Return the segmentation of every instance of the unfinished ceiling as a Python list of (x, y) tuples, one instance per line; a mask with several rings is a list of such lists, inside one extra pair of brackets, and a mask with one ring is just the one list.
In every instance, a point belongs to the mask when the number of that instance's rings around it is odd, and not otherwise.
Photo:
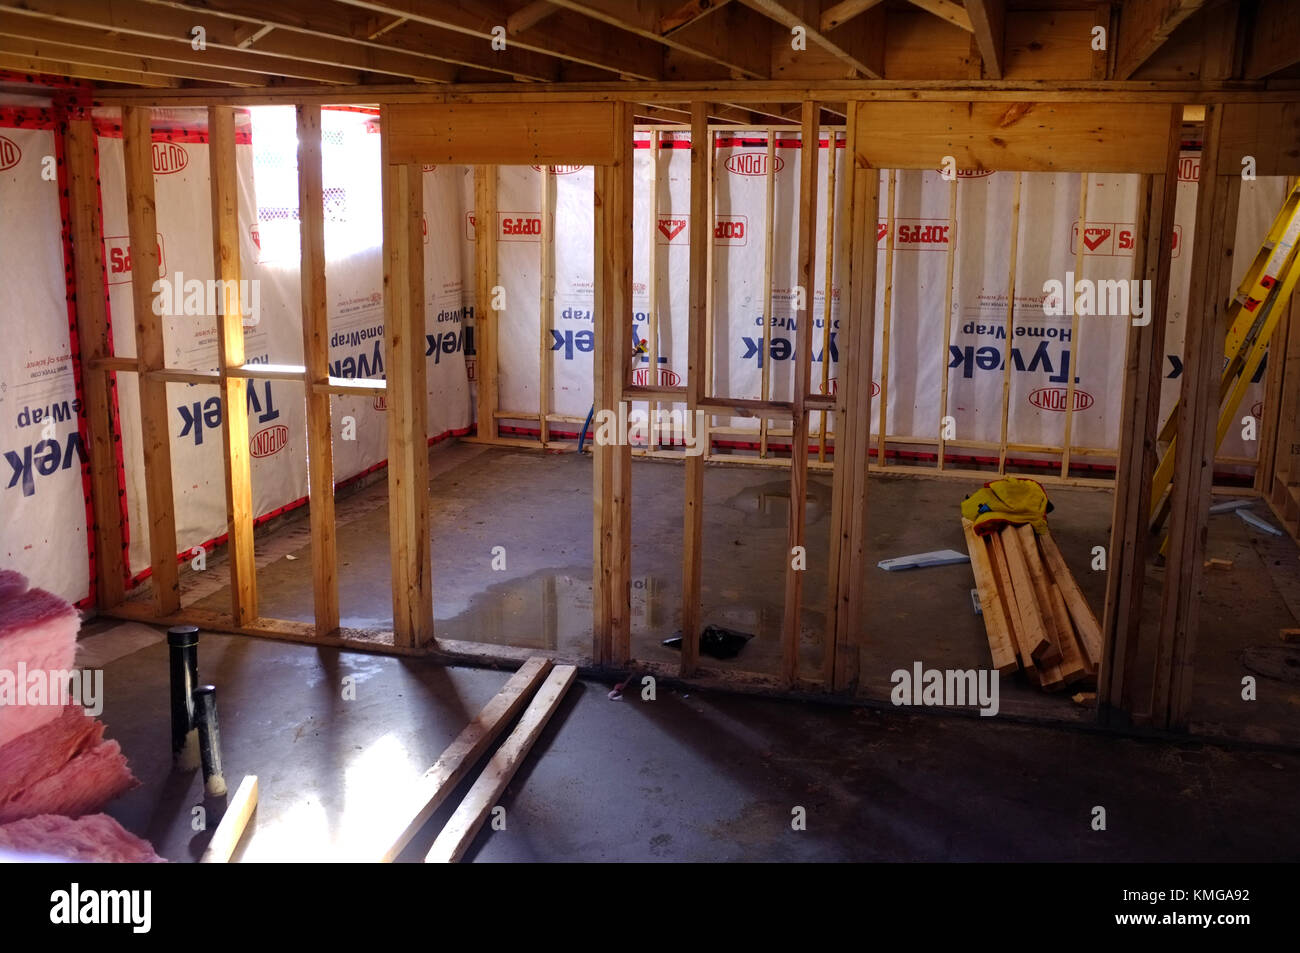
[[(497, 4), (468, 0), (153, 0), (0, 0), (0, 71), (78, 78), (106, 86), (239, 88), (383, 85), (520, 84), (867, 80), (1220, 81), (1288, 77), (1300, 59), (1300, 29), (1285, 0), (1263, 0), (1255, 5), (1209, 0), (1130, 0), (1124, 4), (1050, 0), (727, 0), (512, 0)], [(746, 101), (742, 107), (721, 103), (713, 106), (714, 119), (736, 122), (797, 120), (797, 107)], [(684, 110), (648, 104), (637, 115), (652, 120), (686, 121)]]

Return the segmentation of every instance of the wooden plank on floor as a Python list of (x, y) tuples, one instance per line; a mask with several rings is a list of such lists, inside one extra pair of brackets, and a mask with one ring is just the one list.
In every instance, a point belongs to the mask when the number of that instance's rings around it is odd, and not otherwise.
[(1001, 533), (993, 533), (988, 537), (990, 561), (998, 591), (1005, 609), (1007, 628), (1017, 655), (1028, 675), (1035, 670), (1032, 652), (1035, 644), (1027, 635), (1011, 576), (1009, 562)]
[(94, 525), (90, 528), (94, 541), (96, 602), (101, 609), (121, 603), (125, 590), (125, 548), (113, 426), (113, 384), (108, 371), (96, 366), (97, 361), (111, 357), (107, 317), (102, 218), (100, 209), (96, 141), (91, 118), (73, 119), (68, 122), (65, 142), (74, 269), (77, 332), (82, 364), (82, 384), (86, 408), (86, 449), (88, 453)]
[(1039, 537), (1043, 558), (1053, 583), (1060, 591), (1082, 648), (1090, 666), (1097, 667), (1102, 657), (1102, 635), (1099, 622), (1069, 569), (1050, 532)]
[(576, 668), (569, 664), (554, 667), (515, 728), (494, 754), (473, 786), (435, 841), (425, 859), (426, 863), (446, 863), (459, 861), (466, 851), (565, 695), (576, 676)]
[(225, 812), (211, 838), (200, 859), (200, 863), (227, 863), (236, 850), (259, 799), (259, 788), (257, 775), (246, 775), (232, 797), (228, 800)]
[(1026, 648), (1033, 661), (1037, 662), (1050, 646), (1050, 639), (1036, 599), (1036, 592), (1020, 540), (1013, 527), (1009, 526), (997, 533), (1001, 540), (1012, 589), (1015, 595), (1021, 623), (1019, 629), (1022, 650)]
[(425, 296), (423, 234), (423, 172), (420, 164), (390, 165), (385, 151), (383, 169), (384, 211), (384, 285), (388, 444), (388, 500), (394, 629), (398, 642), (410, 646), (421, 646), (433, 636), (428, 496), (427, 398), (425, 348)]
[(1090, 673), (1087, 661), (1076, 638), (1066, 606), (1059, 587), (1048, 581), (1048, 599), (1058, 638), (1058, 644), (1061, 654), (1060, 669), (1067, 684), (1087, 677)]
[[(708, 224), (709, 168), (712, 158), (711, 140), (708, 130), (708, 103), (692, 104), (688, 281), (689, 298), (687, 392), (686, 413), (693, 426), (701, 399), (705, 396), (706, 330), (709, 297), (706, 288), (708, 256), (712, 238)], [(704, 453), (686, 456), (685, 469), (681, 675), (686, 678), (694, 673), (698, 660), (698, 640), (701, 629), (701, 580), (702, 574)]]
[(989, 642), (993, 667), (1002, 673), (1013, 672), (1018, 669), (1015, 649), (1008, 630), (1003, 605), (1000, 599), (985, 538), (975, 535), (971, 520), (963, 519), (962, 525), (982, 610), (983, 621)]
[(1059, 664), (1062, 658), (1055, 620), (1051, 612), (1050, 594), (1045, 571), (1038, 548), (1034, 528), (1025, 523), (1014, 527), (1033, 588), (1032, 592), (1041, 615), (1050, 645), (1035, 655), (1036, 661), (1046, 665)]
[(521, 709), (552, 668), (549, 658), (533, 657), (525, 661), (498, 692), (457, 736), (419, 780), (416, 788), (393, 813), (395, 830), (384, 839), (378, 862), (392, 862), (409, 843)]
[(177, 541), (169, 430), (170, 413), (166, 383), (149, 378), (147, 372), (165, 368), (164, 339), (162, 317), (154, 312), (154, 286), (160, 276), (160, 267), (152, 151), (151, 110), (147, 107), (130, 106), (123, 109), (123, 140), (129, 241), (132, 257), (132, 295), (138, 364), (140, 369), (139, 392), (152, 590), (155, 612), (164, 616), (180, 608), (177, 556)]
[[(213, 106), (208, 109), (209, 153), (214, 275), (224, 283), (216, 316), (219, 368), (241, 367), (245, 362), (240, 242), (238, 179), (236, 160), (234, 106)], [(246, 379), (222, 376), (220, 385), (224, 410), (222, 423), (224, 468), (232, 617), (240, 624), (246, 624), (258, 616), (256, 574), (254, 559), (254, 520)]]
[(330, 394), (314, 385), (329, 381), (329, 333), (324, 236), (324, 203), (320, 105), (297, 105), (298, 166), (301, 264), (300, 272), (305, 374), (313, 386), (305, 388), (308, 457), (309, 503), (315, 624), (319, 633), (328, 634), (339, 627), (336, 530)]

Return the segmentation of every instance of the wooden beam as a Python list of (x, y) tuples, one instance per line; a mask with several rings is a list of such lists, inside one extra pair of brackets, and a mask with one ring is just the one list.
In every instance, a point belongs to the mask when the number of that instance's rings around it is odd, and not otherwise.
[(732, 9), (719, 13), (729, 0), (694, 0), (686, 6), (662, 15), (655, 4), (635, 4), (622, 0), (554, 0), (555, 5), (639, 37), (652, 41), (694, 60), (696, 66), (712, 64), (738, 77), (766, 78), (770, 76), (770, 65), (765, 51), (750, 43), (731, 18)]
[(324, 236), (324, 206), (321, 131), (321, 108), (317, 105), (299, 105), (296, 110), (297, 132), (301, 264), (300, 272), (305, 374), (313, 386), (305, 388), (308, 460), (309, 500), (315, 625), (319, 633), (328, 634), (339, 627), (339, 618), (331, 406), (329, 393), (319, 390), (315, 385), (329, 381), (329, 333)]
[[(232, 68), (248, 68), (298, 79), (337, 84), (359, 84), (361, 75), (353, 66), (361, 62), (351, 46), (319, 38), (313, 46), (283, 44), (284, 38), (268, 37), (257, 48), (241, 48), (241, 25), (210, 15), (203, 17), (206, 50), (196, 52), (191, 46), (195, 12), (142, 3), (126, 4), (105, 4), (95, 0), (0, 0), (0, 6), (15, 20), (31, 18), (54, 24), (55, 28), (78, 27), (78, 39), (87, 31), (124, 37), (123, 49), (134, 49), (135, 40), (142, 37), (179, 46), (182, 57), (188, 49), (195, 62)], [(152, 55), (159, 56), (166, 47), (149, 44)], [(23, 29), (16, 21), (13, 30)], [(446, 80), (453, 78), (449, 69)]]
[(154, 286), (160, 276), (159, 250), (154, 186), (151, 111), (144, 107), (128, 107), (123, 114), (123, 138), (129, 242), (132, 258), (132, 292), (137, 358), (141, 372), (139, 387), (145, 488), (154, 608), (162, 616), (180, 609), (177, 560), (177, 540), (173, 490), (169, 428), (170, 412), (165, 383), (147, 378), (147, 371), (163, 369), (165, 360), (162, 318), (154, 312)]
[(1204, 5), (1207, 0), (1126, 0), (1121, 7), (1114, 78), (1127, 81), (1164, 43), (1179, 25)]
[[(708, 129), (708, 104), (692, 104), (690, 172), (688, 287), (689, 298), (687, 392), (686, 411), (692, 424), (697, 420), (700, 402), (705, 395), (705, 364), (709, 358), (705, 348), (708, 299), (706, 285), (708, 260), (712, 238), (710, 223), (710, 167), (713, 161), (712, 139)], [(698, 660), (698, 641), (701, 629), (701, 588), (703, 541), (703, 497), (704, 453), (686, 456), (685, 469), (681, 675), (687, 678), (694, 673)]]
[[(594, 294), (596, 345), (594, 360), (594, 405), (596, 413), (617, 413), (631, 351), (628, 340), (631, 324), (632, 154), (633, 138), (631, 106), (620, 105), (614, 134), (619, 147), (615, 163), (595, 168)], [(630, 655), (631, 446), (613, 445), (597, 440), (593, 443), (594, 510), (593, 533), (594, 564), (593, 569), (593, 655), (599, 664), (624, 665)]]
[[(388, 444), (388, 502), (395, 639), (402, 645), (421, 646), (433, 636), (428, 498), (427, 391), (426, 385), (422, 167), (418, 164), (391, 164), (385, 147), (383, 170), (384, 204), (384, 285)], [(381, 114), (382, 129), (390, 128), (386, 111)]]
[(450, 105), (397, 105), (386, 108), (391, 125), (383, 130), (393, 160), (404, 163), (457, 163), (511, 165), (542, 165), (553, 163), (608, 165), (614, 163), (623, 145), (617, 138), (616, 122), (619, 106), (611, 102), (571, 102), (527, 106), (458, 104)]
[[(219, 368), (239, 367), (245, 363), (244, 331), (240, 283), (242, 278), (234, 108), (224, 106), (208, 108), (210, 179), (214, 273), (224, 288), (216, 317)], [(258, 616), (253, 530), (254, 525), (246, 379), (222, 376), (220, 385), (223, 407), (223, 452), (232, 616), (238, 624), (247, 624)]]
[[(1069, 476), (1073, 430), (1073, 419), (1077, 377), (1081, 364), (1079, 357), (1081, 350), (1081, 326), (1077, 309), (1071, 308), (1071, 332), (1068, 365), (1065, 369), (1067, 377), (1065, 418), (1060, 467), (1062, 478)], [(1085, 173), (1079, 177), (1079, 194), (1077, 218), (1079, 231), (1076, 246), (1076, 252), (1073, 275), (1076, 281), (1083, 279), (1086, 267), (1084, 238), (1086, 233), (1088, 207), (1089, 175)], [(1075, 291), (1072, 286), (1064, 292), (1073, 297)]]
[(954, 173), (949, 185), (948, 222), (943, 323), (944, 328), (941, 343), (941, 358), (939, 364), (941, 370), (940, 413), (937, 458), (937, 466), (941, 471), (945, 465), (945, 433), (949, 407), (949, 359), (950, 355), (955, 263), (957, 246), (957, 216), (959, 177)]
[(492, 304), (497, 283), (498, 219), (498, 171), (495, 165), (478, 165), (474, 170), (475, 218), (474, 222), (476, 291), (475, 309), (476, 359), (475, 363), (477, 424), (479, 435), (495, 440), (498, 436), (497, 418), (499, 377), (498, 366), (498, 318)]
[(227, 863), (236, 850), (259, 799), (258, 777), (254, 775), (246, 775), (233, 795), (229, 800), (220, 821), (200, 859), (200, 863)]
[[(1018, 258), (1019, 225), (1021, 205), (1022, 173), (1016, 172), (1014, 181), (1009, 231), (1010, 237), (1006, 314), (1004, 325), (1006, 342), (1014, 340), (1015, 299)], [(1005, 474), (1008, 442), (1011, 372), (1012, 362), (1004, 360), (1001, 405), (998, 474)]]
[(570, 664), (554, 667), (521, 718), (518, 724), (494, 754), (425, 857), (426, 863), (447, 863), (459, 861), (471, 845), (478, 832), (558, 707), (576, 676), (576, 668)]
[[(894, 262), (897, 177), (897, 170), (891, 168), (888, 173), (886, 224), (885, 281), (882, 316), (883, 320), (880, 387), (878, 409), (878, 430), (877, 467), (884, 467), (886, 460), (886, 453), (889, 371), (891, 350), (893, 271)], [(862, 134), (861, 123), (859, 119), (855, 139)]]
[(94, 541), (96, 604), (103, 609), (122, 602), (125, 588), (125, 548), (113, 425), (113, 383), (108, 372), (95, 366), (95, 362), (111, 355), (107, 317), (102, 220), (98, 190), (98, 162), (95, 133), (90, 118), (73, 118), (66, 124), (65, 147), (75, 288), (77, 332), (82, 365), (82, 387), (85, 400), (90, 483), (94, 522), (89, 529)]
[[(532, 51), (638, 79), (654, 79), (662, 76), (662, 50), (658, 45), (615, 29), (575, 19), (572, 13), (561, 11), (549, 17), (547, 21), (510, 37), (504, 55), (515, 49)], [(337, 0), (346, 5), (384, 14), (405, 16), (408, 20), (475, 37), (486, 45), (493, 39), (493, 27), (502, 26), (504, 17), (487, 6), (470, 5), (444, 0)]]
[[(793, 686), (798, 678), (798, 649), (800, 641), (803, 580), (808, 558), (805, 533), (809, 414), (807, 404), (810, 381), (813, 311), (812, 295), (815, 278), (816, 199), (819, 144), (819, 110), (816, 103), (807, 100), (803, 105), (800, 156), (799, 220), (797, 238), (797, 297), (802, 296), (803, 308), (797, 312), (790, 468), (790, 493), (785, 574), (785, 596), (782, 632), (782, 680)], [(823, 661), (828, 671), (833, 659), (827, 658)], [(797, 560), (796, 549), (804, 556)], [(804, 565), (796, 569), (796, 560)]]
[[(60, 61), (74, 64), (207, 82), (240, 86), (263, 85), (271, 81), (268, 74), (225, 69), (208, 64), (200, 65), (176, 59), (145, 56), (138, 52), (124, 53), (100, 50), (67, 43), (33, 39), (12, 35), (10, 21), (4, 21), (0, 26), (0, 54)], [(25, 22), (14, 17), (14, 22), (18, 24)]]
[(878, 62), (868, 62), (839, 42), (840, 36), (833, 37), (820, 29), (821, 21), (818, 5), (814, 0), (740, 0), (747, 6), (774, 21), (789, 31), (802, 28), (807, 43), (816, 45), (857, 73), (868, 78), (877, 79), (882, 76), (882, 65)]
[(1300, 62), (1300, 22), (1294, 2), (1290, 0), (1261, 0), (1255, 7), (1243, 72), (1246, 79), (1260, 79)]
[(555, 274), (555, 239), (556, 223), (555, 209), (557, 193), (556, 179), (547, 166), (543, 166), (541, 174), (541, 212), (539, 308), (539, 438), (544, 447), (549, 441), (549, 416), (552, 411), (552, 379), (551, 330), (554, 324)]
[(136, 70), (126, 70), (23, 55), (0, 53), (0, 69), (17, 73), (29, 73), (113, 83), (129, 84), (134, 86), (164, 88), (181, 86), (180, 78), (147, 73)]
[(1155, 727), (1185, 729), (1189, 714), (1194, 653), (1199, 621), (1200, 586), (1211, 495), (1222, 349), (1219, 326), (1221, 264), (1225, 245), (1231, 245), (1238, 212), (1235, 202), (1230, 203), (1226, 178), (1239, 175), (1239, 168), (1221, 166), (1218, 160), (1223, 107), (1207, 107), (1195, 233), (1210, 239), (1194, 244), (1186, 316), (1183, 383), (1178, 408), (1178, 436), (1171, 500), (1168, 552), (1156, 654), (1156, 675), (1152, 703), (1152, 720)]
[(992, 79), (1000, 79), (1004, 72), (1005, 22), (1005, 0), (966, 0), (966, 10), (983, 65), (983, 75)]
[(402, 806), (392, 812), (391, 832), (383, 835), (378, 862), (392, 862), (417, 834), (515, 717), (551, 670), (551, 660), (533, 656), (523, 663), (502, 688), (465, 727), (424, 774), (408, 797), (404, 797)]
[(852, 19), (883, 2), (883, 0), (842, 0), (823, 11), (819, 23), (822, 32), (829, 32), (843, 25)]
[(976, 100), (950, 103), (864, 103), (858, 114), (870, 140), (862, 147), (868, 161), (877, 168), (934, 169), (940, 157), (953, 155), (958, 169), (993, 169), (1009, 171), (1052, 171), (1153, 173), (1162, 170), (1165, 150), (1163, 135), (1166, 107), (1155, 104), (1133, 104), (1117, 110), (1113, 102), (1065, 103), (1024, 102), (1012, 105)]
[(968, 33), (973, 32), (972, 15), (968, 8), (951, 0), (909, 0), (913, 5), (925, 10), (943, 19)]
[(849, 218), (847, 264), (841, 298), (846, 304), (841, 313), (841, 358), (844, 367), (857, 371), (839, 375), (835, 413), (836, 453), (833, 474), (828, 606), (828, 628), (833, 630), (834, 653), (833, 690), (853, 691), (859, 679), (859, 646), (865, 635), (863, 576), (866, 548), (866, 524), (871, 405), (870, 369), (873, 365), (875, 298), (878, 234), (876, 224), (879, 207), (879, 173), (857, 161), (856, 128), (851, 107), (846, 146), (846, 206)]
[(535, 26), (552, 14), (556, 12), (558, 6), (548, 0), (534, 0), (525, 6), (518, 9), (506, 18), (506, 31), (508, 35), (518, 34)]

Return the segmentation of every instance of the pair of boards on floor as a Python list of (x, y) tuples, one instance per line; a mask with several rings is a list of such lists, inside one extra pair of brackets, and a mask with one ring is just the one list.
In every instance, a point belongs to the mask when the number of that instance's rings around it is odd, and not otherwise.
[(576, 668), (571, 665), (553, 666), (549, 659), (534, 657), (527, 660), (499, 692), (464, 729), (420, 779), (405, 808), (395, 815), (402, 826), (384, 839), (379, 861), (390, 862), (405, 848), (535, 692), (520, 721), (492, 757), (425, 857), (425, 862), (455, 862), (462, 858), (576, 677)]

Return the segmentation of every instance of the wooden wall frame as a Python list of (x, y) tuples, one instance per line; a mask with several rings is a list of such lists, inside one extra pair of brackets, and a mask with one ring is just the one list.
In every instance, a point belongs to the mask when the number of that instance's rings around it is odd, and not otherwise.
[[(93, 302), (79, 306), (93, 388), (105, 393), (114, 372), (138, 372), (144, 421), (154, 593), (152, 606), (120, 602), (111, 578), (99, 587), (106, 612), (157, 622), (192, 621), (215, 629), (391, 652), (490, 657), (492, 647), (437, 642), (432, 623), (424, 395), (420, 162), (475, 163), (478, 248), (479, 420), (488, 437), (496, 437), (495, 326), (487, 295), (495, 280), (495, 170), (485, 162), (595, 163), (595, 404), (598, 411), (630, 399), (672, 401), (722, 417), (740, 405), (766, 419), (789, 421), (792, 460), (763, 459), (758, 465), (791, 467), (790, 546), (803, 545), (803, 500), (809, 468), (832, 472), (832, 540), (824, 663), (812, 679), (797, 671), (801, 575), (787, 569), (779, 688), (853, 691), (865, 629), (862, 591), (872, 409), (869, 374), (844, 373), (835, 396), (811, 392), (811, 320), (799, 322), (795, 399), (742, 401), (713, 395), (710, 384), (710, 226), (713, 203), (710, 105), (720, 88), (638, 83), (634, 89), (594, 89), (588, 104), (543, 86), (469, 90), (454, 100), (425, 90), (258, 90), (228, 94), (200, 90), (101, 93), (102, 102), (123, 104), (130, 232), (139, 253), (133, 279), (138, 357), (125, 360), (106, 353)], [(148, 108), (157, 103), (212, 106), (214, 253), (221, 276), (238, 275), (237, 214), (228, 201), (233, 155), (229, 105), (288, 101), (299, 107), (303, 208), (319, 205), (319, 103), (358, 101), (383, 103), (385, 312), (389, 381), (337, 381), (325, 376), (323, 254), (320, 215), (303, 214), (304, 366), (244, 365), (238, 322), (222, 316), (222, 360), (216, 373), (164, 367), (160, 325), (148, 305), (157, 272)], [(1214, 225), (1232, 217), (1235, 144), (1260, 142), (1261, 174), (1291, 170), (1296, 124), (1287, 119), (1270, 139), (1259, 132), (1261, 109), (1292, 117), (1300, 92), (1193, 88), (1169, 84), (1073, 84), (1072, 88), (976, 83), (725, 84), (727, 101), (798, 101), (805, 158), (816, 155), (820, 103), (847, 102), (846, 216), (852, 224), (843, 254), (847, 267), (842, 346), (849, 368), (872, 367), (880, 169), (933, 169), (951, 154), (959, 166), (1143, 175), (1142, 255), (1134, 265), (1157, 284), (1157, 319), (1167, 306), (1169, 238), (1182, 103), (1205, 102), (1208, 135), (1197, 233), (1214, 237)], [(1180, 419), (1179, 478), (1174, 485), (1171, 553), (1157, 641), (1147, 646), (1137, 629), (1145, 555), (1141, 537), (1150, 490), (1150, 448), (1162, 345), (1157, 331), (1130, 334), (1105, 621), (1100, 717), (1112, 723), (1144, 719), (1159, 727), (1186, 727), (1213, 434), (1214, 340), (1225, 240), (1220, 235), (1197, 248)], [(167, 432), (165, 386), (171, 380), (216, 385), (230, 401), (250, 376), (302, 383), (316, 449), (311, 476), (315, 626), (261, 618), (250, 572), (252, 536), (237, 426), (226, 432), (234, 600), (230, 616), (182, 608), (177, 581)], [(662, 391), (630, 386), (632, 163), (633, 102), (690, 103), (692, 142), (689, 368), (685, 388)], [(389, 480), (395, 632), (354, 634), (338, 627), (328, 445), (330, 395), (386, 392), (390, 417)], [(630, 663), (630, 446), (593, 446), (593, 664), (618, 669)], [(685, 459), (683, 630), (698, 633), (705, 455)], [(87, 220), (93, 139), (82, 125), (69, 138), (81, 296), (96, 285), (95, 224)], [(798, 252), (801, 283), (812, 289), (817, 180), (805, 161)], [(809, 419), (814, 412), (834, 415), (835, 459), (809, 459)], [(484, 149), (485, 122), (520, 131), (517, 147)], [(695, 639), (686, 639), (679, 674), (700, 676)], [(92, 433), (103, 431), (107, 400), (88, 401)], [(1071, 456), (1089, 453), (1065, 440), (1057, 482), (1066, 482)], [(121, 551), (110, 530), (96, 526), (96, 548)], [(888, 438), (882, 426), (875, 472), (893, 472), (884, 457)], [(1150, 679), (1142, 680), (1134, 659), (1151, 658)], [(941, 455), (964, 442), (934, 438)], [(572, 150), (575, 123), (591, 134)], [(970, 479), (973, 474), (942, 466), (942, 475)], [(1010, 443), (997, 445), (1004, 466)]]

